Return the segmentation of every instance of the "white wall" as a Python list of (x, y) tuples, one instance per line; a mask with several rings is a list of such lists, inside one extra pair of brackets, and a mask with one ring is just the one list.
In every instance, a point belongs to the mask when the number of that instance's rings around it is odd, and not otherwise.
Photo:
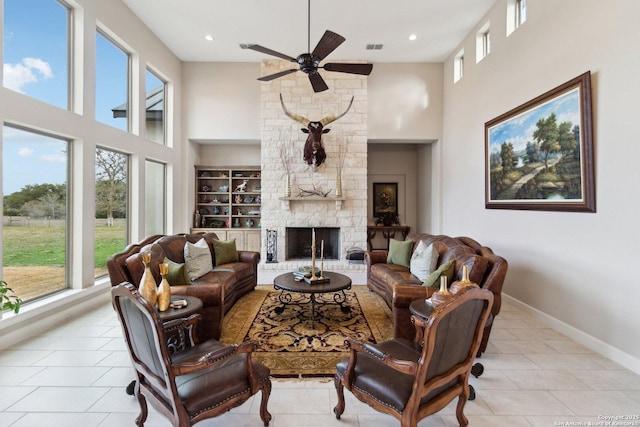
[[(640, 373), (640, 316), (637, 309), (638, 283), (634, 276), (637, 264), (639, 225), (635, 214), (640, 206), (635, 185), (640, 181), (640, 170), (637, 166), (640, 150), (637, 140), (637, 101), (640, 97), (638, 78), (640, 56), (635, 53), (640, 35), (637, 19), (640, 15), (640, 3), (634, 0), (601, 1), (597, 0), (540, 0), (528, 2), (527, 23), (505, 38), (506, 0), (499, 0), (478, 27), (489, 21), (491, 26), (492, 53), (478, 64), (465, 60), (465, 76), (456, 84), (452, 83), (452, 58), (446, 61), (444, 71), (443, 192), (442, 231), (448, 234), (473, 236), (510, 261), (504, 292), (525, 304), (591, 347)], [(597, 213), (584, 213), (490, 210), (484, 209), (484, 124), (483, 123), (589, 70), (592, 74), (596, 175)], [(468, 58), (475, 58), (475, 32), (467, 37), (462, 45)]]
[(371, 74), (368, 78), (369, 101), (368, 108), (369, 123), (368, 128), (368, 140), (380, 139), (403, 140), (440, 140), (442, 132), (442, 92), (442, 75), (443, 65), (430, 63), (420, 64), (398, 64), (376, 63)]
[(260, 63), (192, 63), (183, 63), (184, 105), (183, 103), (185, 137), (191, 140), (205, 140), (209, 139), (224, 140), (260, 140), (260, 83), (257, 79), (260, 75)]
[(369, 224), (376, 223), (373, 214), (373, 205), (371, 201), (373, 196), (373, 183), (398, 182), (398, 211), (401, 224), (410, 226), (412, 231), (416, 230), (417, 201), (415, 196), (418, 192), (417, 171), (417, 160), (418, 144), (369, 144), (367, 161), (368, 175), (368, 195), (369, 201), (367, 209)]

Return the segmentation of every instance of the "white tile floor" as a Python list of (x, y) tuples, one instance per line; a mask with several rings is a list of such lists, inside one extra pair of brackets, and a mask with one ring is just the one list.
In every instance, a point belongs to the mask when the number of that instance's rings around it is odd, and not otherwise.
[[(477, 392), (477, 399), (467, 403), (465, 410), (472, 426), (510, 426), (615, 425), (640, 426), (640, 377), (575, 342), (507, 304), (503, 304), (502, 311), (495, 323), (488, 351), (481, 357), (486, 372), (479, 378), (470, 379)], [(75, 319), (42, 335), (0, 352), (0, 427), (55, 427), (132, 426), (138, 410), (136, 399), (125, 394), (124, 388), (133, 377), (119, 326), (111, 307), (107, 306)], [(269, 409), (273, 416), (271, 427), (316, 426), (371, 427), (400, 425), (393, 417), (379, 414), (356, 400), (347, 392), (346, 410), (341, 420), (336, 420), (332, 411), (337, 399), (331, 380), (274, 380)], [(218, 418), (201, 422), (197, 426), (260, 426), (259, 395), (240, 407)], [(440, 413), (419, 422), (419, 426), (456, 426), (455, 405), (451, 404)], [(151, 408), (146, 427), (169, 426), (167, 421)], [(636, 416), (635, 420), (606, 424), (604, 416)]]

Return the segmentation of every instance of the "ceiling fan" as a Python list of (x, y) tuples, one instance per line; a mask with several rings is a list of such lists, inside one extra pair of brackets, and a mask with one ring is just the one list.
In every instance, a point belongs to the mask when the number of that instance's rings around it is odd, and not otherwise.
[(310, 0), (308, 0), (308, 53), (301, 54), (295, 58), (290, 56), (256, 44), (250, 44), (246, 48), (293, 62), (298, 64), (300, 68), (294, 68), (258, 78), (261, 81), (270, 81), (298, 71), (306, 72), (315, 93), (327, 90), (328, 86), (317, 70), (322, 69), (328, 71), (364, 75), (370, 75), (373, 65), (361, 63), (327, 63), (322, 66), (319, 65), (322, 60), (332, 52), (347, 39), (327, 29), (324, 34), (312, 52), (310, 48)]

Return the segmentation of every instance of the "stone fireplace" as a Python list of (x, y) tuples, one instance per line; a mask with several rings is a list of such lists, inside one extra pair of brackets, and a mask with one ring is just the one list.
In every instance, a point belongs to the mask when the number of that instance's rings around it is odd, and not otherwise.
[[(262, 209), (262, 260), (266, 259), (266, 229), (277, 232), (277, 263), (261, 263), (259, 267), (259, 283), (270, 283), (275, 275), (309, 264), (310, 257), (301, 256), (307, 249), (298, 247), (296, 255), (288, 253), (288, 248), (295, 239), (289, 235), (295, 229), (338, 229), (337, 236), (325, 237), (325, 251), (331, 246), (331, 259), (325, 254), (325, 268), (351, 275), (364, 274), (363, 265), (348, 264), (346, 250), (355, 247), (366, 249), (367, 204), (367, 77), (342, 73), (321, 72), (330, 90), (314, 94), (306, 74), (297, 72), (286, 77), (262, 83), (261, 102)], [(331, 131), (323, 135), (322, 140), (327, 156), (325, 162), (316, 169), (303, 161), (303, 147), (307, 136), (300, 131), (300, 125), (285, 115), (280, 104), (280, 93), (288, 110), (295, 114), (314, 120), (343, 112), (353, 96), (355, 101), (347, 114), (327, 126)], [(262, 62), (261, 76), (288, 69), (292, 66), (288, 61), (268, 60)], [(336, 197), (337, 170), (340, 165), (340, 152), (345, 152), (341, 177), (342, 197)], [(289, 171), (291, 194), (286, 198), (286, 167)], [(315, 190), (327, 196), (308, 196), (304, 190)], [(365, 283), (362, 279), (351, 278), (356, 283)], [(320, 240), (316, 233), (318, 249)]]

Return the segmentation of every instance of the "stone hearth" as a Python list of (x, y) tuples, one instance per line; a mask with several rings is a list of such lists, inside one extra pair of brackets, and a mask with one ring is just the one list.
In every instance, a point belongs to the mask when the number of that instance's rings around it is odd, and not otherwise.
[[(262, 120), (261, 144), (262, 162), (262, 262), (259, 268), (259, 283), (271, 283), (275, 275), (309, 264), (308, 260), (286, 260), (287, 227), (339, 228), (340, 239), (337, 259), (325, 263), (325, 268), (350, 275), (354, 284), (365, 284), (365, 274), (363, 265), (349, 264), (346, 258), (346, 251), (353, 247), (366, 248), (367, 199), (367, 77), (341, 73), (321, 72), (330, 89), (320, 93), (314, 93), (305, 73), (297, 73), (262, 84), (261, 112)], [(354, 96), (353, 106), (345, 116), (327, 126), (331, 131), (323, 135), (323, 143), (327, 156), (326, 162), (314, 169), (303, 161), (303, 147), (307, 136), (300, 131), (301, 125), (285, 115), (280, 103), (279, 95), (282, 94), (287, 110), (311, 120), (318, 120), (327, 116), (342, 113)], [(277, 234), (277, 263), (266, 263), (266, 230), (275, 230)], [(291, 64), (286, 61), (269, 60), (263, 62), (261, 74), (265, 75), (291, 68)], [(342, 198), (336, 200), (335, 193), (340, 149), (345, 153), (342, 177)], [(291, 197), (285, 199), (285, 172), (280, 153), (284, 153), (290, 171)], [(303, 198), (300, 194), (301, 190), (316, 190), (327, 193), (327, 197), (313, 196)]]

